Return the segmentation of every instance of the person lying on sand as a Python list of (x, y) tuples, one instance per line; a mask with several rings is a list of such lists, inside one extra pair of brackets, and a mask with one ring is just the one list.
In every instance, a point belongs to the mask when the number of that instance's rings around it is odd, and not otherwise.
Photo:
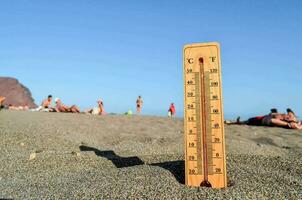
[(59, 98), (57, 98), (55, 99), (56, 107), (56, 112), (67, 112), (76, 113), (80, 113), (80, 112), (79, 108), (75, 105), (74, 105), (70, 107), (67, 106), (63, 104)]
[(87, 114), (99, 115), (103, 115), (107, 114), (105, 113), (103, 101), (100, 99), (97, 101), (98, 107), (94, 107), (93, 109), (90, 109), (84, 112)]
[(293, 122), (300, 124), (301, 124), (301, 120), (300, 122), (297, 117), (293, 111), (291, 110), (293, 109), (287, 108), (288, 121)]
[(278, 113), (277, 109), (273, 108), (269, 114), (267, 115), (253, 117), (248, 119), (249, 120), (244, 121), (240, 121), (240, 117), (237, 118), (236, 122), (232, 122), (226, 121), (226, 124), (240, 124), (244, 125), (244, 124), (248, 125), (261, 126), (266, 124), (267, 126), (270, 122), (271, 117), (279, 117), (279, 113)]
[(296, 129), (302, 130), (302, 122), (298, 120), (297, 116), (295, 114), (292, 110), (293, 109), (288, 108), (287, 111), (287, 115), (285, 120), (288, 122), (291, 127), (291, 128)]
[(27, 105), (23, 106), (15, 106), (11, 104), (9, 104), (8, 109), (11, 110), (25, 111), (29, 110), (29, 107)]
[(275, 126), (287, 128), (296, 129), (301, 129), (301, 122), (299, 122), (294, 112), (289, 108), (287, 110), (287, 114), (281, 114), (277, 112), (273, 113), (271, 113), (267, 116), (265, 116), (262, 122), (264, 126)]
[(240, 117), (238, 117), (236, 122), (230, 122), (226, 121), (226, 124), (232, 124), (243, 125), (243, 124), (247, 125), (262, 126), (279, 127), (302, 130), (302, 126), (300, 121), (299, 123), (293, 112), (290, 109), (291, 113), (289, 114), (281, 114), (277, 112), (277, 110), (272, 109), (270, 114), (263, 116), (259, 116), (251, 118), (250, 118), (246, 121), (240, 121)]

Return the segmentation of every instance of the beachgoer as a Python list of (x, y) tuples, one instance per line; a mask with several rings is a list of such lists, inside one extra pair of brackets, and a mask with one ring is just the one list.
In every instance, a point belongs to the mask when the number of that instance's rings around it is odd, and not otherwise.
[(9, 104), (8, 109), (11, 110), (16, 110), (20, 111), (25, 110), (29, 110), (29, 107), (27, 105), (23, 106), (15, 106), (11, 104)]
[(80, 112), (79, 108), (75, 105), (74, 105), (70, 107), (67, 106), (63, 104), (59, 98), (57, 98), (55, 99), (56, 107), (56, 112), (67, 112), (76, 113), (80, 113)]
[[(277, 112), (279, 111), (275, 108), (272, 108), (270, 113), (267, 115), (262, 116), (258, 116), (251, 118), (249, 118), (246, 122), (242, 122), (248, 125), (263, 126), (271, 126), (272, 124), (272, 120), (273, 118), (277, 118), (281, 115)], [(237, 118), (237, 122), (240, 122), (240, 118)], [(277, 123), (278, 123), (278, 121), (274, 121)]]
[(52, 95), (48, 95), (47, 99), (43, 100), (41, 104), (42, 107), (45, 108), (49, 108), (51, 106), (52, 100)]
[(295, 114), (291, 109), (287, 109), (287, 114), (274, 113), (265, 117), (263, 120), (263, 125), (266, 126), (274, 126), (286, 128), (293, 129), (297, 129), (301, 130), (302, 128), (301, 122), (298, 121)]
[(9, 110), (19, 110), (19, 107), (18, 106), (14, 106), (11, 104), (9, 104), (8, 107)]
[(56, 108), (52, 107), (52, 95), (48, 95), (47, 99), (43, 100), (41, 104), (42, 105), (35, 109), (35, 111), (53, 112), (56, 112)]
[(270, 115), (271, 114), (278, 113), (278, 110), (276, 108), (272, 108), (271, 111)]
[(104, 115), (107, 113), (105, 113), (103, 101), (100, 99), (96, 102), (98, 103), (99, 111), (99, 115)]
[(266, 117), (264, 116), (258, 116), (250, 118), (248, 120), (244, 121), (239, 120), (241, 119), (239, 116), (235, 122), (226, 121), (226, 124), (230, 125), (234, 124), (241, 125), (246, 125), (261, 126), (262, 124), (262, 120)]
[(89, 113), (95, 115), (104, 115), (106, 114), (104, 108), (103, 101), (100, 99), (97, 101), (98, 107), (94, 107), (93, 109), (88, 109), (90, 110), (85, 111), (85, 113)]
[(284, 121), (286, 116), (283, 114), (275, 113), (272, 115), (268, 115), (264, 116), (263, 120), (262, 118), (262, 124), (260, 125), (265, 126), (271, 126), (284, 127), (284, 128), (288, 126), (288, 122)]
[(136, 102), (137, 115), (138, 114), (140, 114), (142, 109), (143, 101), (141, 96), (138, 96), (138, 98)]
[(292, 109), (288, 108), (287, 109), (287, 114), (284, 118), (284, 121), (288, 122), (288, 126), (293, 129), (295, 129), (302, 130), (302, 125), (301, 121), (299, 121), (296, 115)]
[(5, 107), (4, 106), (3, 104), (6, 98), (2, 96), (0, 96), (0, 110)]
[(175, 108), (174, 103), (171, 103), (171, 104), (168, 111), (168, 115), (169, 117), (173, 117), (176, 113), (176, 109)]
[(272, 112), (267, 115), (250, 118), (246, 121), (240, 121), (240, 117), (238, 117), (236, 122), (226, 122), (226, 124), (236, 124), (240, 125), (242, 124), (258, 126), (269, 126), (274, 127), (272, 126), (279, 127), (294, 129), (302, 129), (302, 125), (296, 119), (294, 114), (291, 110), (291, 112), (287, 112), (290, 114), (282, 114), (278, 113), (276, 109), (272, 109), (271, 111)]
[(299, 123), (294, 122), (290, 122), (289, 124), (289, 128), (293, 129), (302, 130), (302, 125), (299, 121)]
[(288, 119), (286, 119), (290, 122), (293, 122), (300, 123), (292, 109), (288, 108), (287, 107), (287, 111)]
[(26, 104), (23, 106), (23, 110), (27, 111), (31, 109), (29, 107), (28, 104)]

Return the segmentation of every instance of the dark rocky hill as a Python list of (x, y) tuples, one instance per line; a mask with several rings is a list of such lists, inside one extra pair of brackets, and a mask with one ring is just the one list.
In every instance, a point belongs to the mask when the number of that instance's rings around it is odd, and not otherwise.
[(0, 96), (2, 96), (6, 97), (6, 99), (4, 103), (4, 105), (8, 105), (10, 104), (16, 106), (24, 106), (26, 105), (32, 108), (36, 107), (36, 105), (29, 89), (19, 82), (17, 79), (8, 77), (0, 77)]

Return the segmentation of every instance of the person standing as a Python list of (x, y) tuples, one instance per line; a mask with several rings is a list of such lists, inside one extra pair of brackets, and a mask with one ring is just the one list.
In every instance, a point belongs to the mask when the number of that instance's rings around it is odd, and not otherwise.
[(168, 115), (169, 117), (173, 117), (176, 113), (176, 109), (175, 108), (174, 103), (171, 103), (168, 111)]
[(137, 115), (138, 114), (140, 114), (142, 109), (143, 101), (141, 96), (138, 96), (138, 98), (136, 102)]

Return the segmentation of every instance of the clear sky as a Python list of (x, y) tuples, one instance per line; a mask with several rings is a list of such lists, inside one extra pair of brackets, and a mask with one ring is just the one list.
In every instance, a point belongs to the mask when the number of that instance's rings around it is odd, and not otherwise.
[(178, 114), (182, 114), (183, 102), (182, 47), (187, 43), (218, 41), (221, 45), (224, 103), (226, 118), (267, 113), (271, 107), (276, 107), (283, 111), (287, 106), (292, 108), (302, 116), (302, 63), (301, 59), (302, 45), (302, 0), (285, 1), (273, 0), (204, 1), (200, 0), (192, 1), (175, 0), (167, 1), (141, 1), (130, 0), (126, 1), (76, 0), (54, 0), (50, 1), (32, 0), (0, 0), (0, 76), (10, 76), (18, 79), (30, 89), (37, 104), (49, 94), (61, 98), (66, 105), (76, 104), (83, 108), (94, 106), (98, 98), (102, 98), (107, 112), (124, 112), (130, 109), (135, 109), (135, 101), (138, 95), (142, 95), (144, 102), (144, 114), (166, 115), (170, 102), (175, 102)]

